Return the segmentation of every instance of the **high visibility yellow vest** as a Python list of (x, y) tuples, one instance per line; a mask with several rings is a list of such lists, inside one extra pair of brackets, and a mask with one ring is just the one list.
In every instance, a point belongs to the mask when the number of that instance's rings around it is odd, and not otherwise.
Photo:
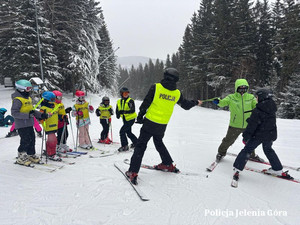
[(20, 109), (20, 112), (23, 113), (29, 113), (32, 109), (33, 111), (32, 99), (29, 97), (28, 99), (21, 97), (15, 97), (15, 99), (17, 99), (21, 101), (22, 105)]
[[(47, 113), (53, 112), (52, 113), (52, 116), (45, 120), (45, 122), (42, 122), (42, 125), (46, 133), (47, 132), (52, 131), (56, 131), (58, 128), (58, 110), (52, 112), (53, 109), (46, 106), (42, 106), (40, 109), (40, 111)], [(56, 106), (56, 103), (53, 104)]]
[[(89, 111), (88, 107), (89, 103), (87, 102), (83, 103), (85, 104), (75, 104), (74, 106), (77, 112), (80, 111), (84, 112), (83, 113), (83, 116), (79, 118), (81, 119), (85, 119), (89, 118)], [(78, 114), (76, 117), (76, 120), (78, 120)]]
[(152, 102), (146, 113), (145, 117), (151, 121), (160, 124), (168, 124), (169, 121), (173, 112), (174, 107), (180, 98), (181, 93), (178, 89), (174, 90), (169, 90), (165, 88), (159, 83), (156, 84), (155, 94)]
[(109, 119), (111, 116), (111, 114), (109, 110), (110, 109), (113, 107), (110, 105), (106, 106), (103, 104), (99, 104), (101, 105), (97, 108), (99, 109), (101, 113), (100, 115), (100, 119)]
[(66, 115), (65, 108), (63, 103), (59, 103), (60, 105), (58, 109), (59, 110), (57, 110), (59, 115)]
[[(131, 98), (127, 98), (125, 101), (125, 102), (120, 99), (117, 101), (118, 110), (121, 111), (119, 110), (129, 111), (130, 109), (129, 104), (128, 106), (128, 102), (132, 99)], [(124, 117), (126, 121), (129, 121), (135, 119), (137, 116), (136, 112), (129, 114), (121, 114), (121, 116), (123, 119)], [(121, 106), (121, 101), (124, 104), (122, 105)]]

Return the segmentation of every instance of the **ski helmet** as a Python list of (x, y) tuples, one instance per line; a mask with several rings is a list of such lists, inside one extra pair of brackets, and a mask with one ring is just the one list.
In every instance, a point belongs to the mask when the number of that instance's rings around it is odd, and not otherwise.
[(257, 98), (258, 96), (258, 102), (261, 102), (267, 99), (268, 99), (272, 98), (273, 94), (271, 90), (263, 88), (264, 89), (259, 89), (256, 93)]
[(130, 93), (129, 89), (126, 87), (122, 87), (120, 90), (120, 94), (123, 98), (123, 93)]
[(102, 102), (107, 101), (109, 102), (110, 101), (109, 97), (105, 96), (102, 98)]
[(42, 95), (42, 99), (43, 98), (48, 101), (50, 102), (54, 102), (56, 97), (54, 93), (49, 91), (45, 91)]
[(55, 102), (57, 103), (61, 103), (62, 97), (62, 93), (60, 91), (56, 90), (54, 90), (53, 93), (54, 93), (56, 97)]
[(164, 78), (168, 80), (177, 82), (179, 79), (179, 71), (178, 73), (177, 69), (173, 68), (166, 68), (164, 72)]
[(84, 98), (85, 94), (83, 91), (77, 90), (75, 94), (77, 97), (82, 97), (83, 96)]
[(4, 114), (8, 111), (4, 108), (0, 108), (0, 113), (2, 114)]
[(27, 91), (25, 92), (27, 92), (31, 91), (32, 87), (32, 84), (27, 80), (22, 79), (18, 81), (15, 84), (16, 89), (21, 92)]

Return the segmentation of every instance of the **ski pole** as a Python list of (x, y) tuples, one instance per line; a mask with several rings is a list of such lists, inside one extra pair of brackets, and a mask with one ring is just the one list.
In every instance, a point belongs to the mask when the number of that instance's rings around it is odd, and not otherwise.
[(76, 141), (76, 145), (75, 148), (77, 152), (78, 140), (79, 136), (78, 138), (79, 134), (79, 118), (78, 111), (80, 110), (76, 111), (77, 117), (77, 130)]
[(43, 129), (42, 143), (41, 148), (41, 159), (42, 161), (43, 152), (44, 140), (45, 134), (45, 130)]
[(216, 97), (208, 99), (204, 100), (200, 100), (203, 102), (209, 102), (219, 98), (220, 97)]
[(41, 100), (34, 106), (33, 110), (35, 110), (41, 103), (44, 99), (45, 98), (41, 98)]
[(113, 138), (112, 129), (112, 125), (111, 120), (109, 124), (110, 128), (111, 140), (112, 144), (113, 142)]
[(63, 130), (61, 136), (60, 143), (59, 144), (59, 148), (61, 148), (61, 146), (65, 137), (66, 123), (64, 120), (64, 125)]
[(76, 149), (74, 135), (72, 125), (70, 113), (69, 111), (68, 115), (69, 113), (70, 123), (72, 133), (73, 143), (74, 149)]

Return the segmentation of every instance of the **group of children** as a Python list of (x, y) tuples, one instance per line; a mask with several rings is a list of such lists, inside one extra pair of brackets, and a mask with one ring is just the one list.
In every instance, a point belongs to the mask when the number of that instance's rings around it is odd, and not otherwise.
[[(16, 90), (12, 95), (12, 117), (8, 117), (10, 123), (15, 122), (10, 133), (15, 132), (20, 135), (21, 140), (18, 150), (18, 155), (16, 163), (28, 166), (32, 163), (39, 163), (40, 158), (36, 156), (35, 145), (35, 136), (33, 126), (38, 129), (36, 126), (40, 127), (39, 122), (42, 126), (45, 134), (40, 136), (46, 139), (46, 151), (42, 154), (46, 154), (49, 159), (56, 160), (61, 160), (59, 154), (72, 151), (67, 144), (68, 132), (67, 126), (69, 122), (68, 114), (72, 111), (72, 116), (76, 118), (77, 131), (76, 146), (79, 139), (79, 147), (90, 150), (93, 146), (89, 133), (89, 126), (91, 122), (89, 114), (94, 112), (94, 108), (85, 99), (85, 92), (77, 90), (75, 94), (76, 98), (76, 102), (73, 107), (66, 108), (62, 102), (62, 94), (59, 90), (51, 91), (45, 91), (42, 95), (41, 101), (34, 107), (30, 95), (30, 91), (32, 90), (32, 86), (30, 82), (26, 80), (20, 80), (15, 83)], [(96, 115), (100, 118), (100, 122), (103, 128), (98, 143), (111, 144), (112, 140), (108, 137), (109, 129), (111, 126), (111, 117), (114, 113), (109, 98), (105, 96), (99, 106), (96, 110)], [(124, 110), (124, 105), (118, 107), (123, 107), (122, 115), (126, 113)], [(5, 115), (4, 109), (0, 113)], [(39, 128), (38, 133), (41, 134), (41, 128)], [(117, 108), (117, 112), (120, 117), (120, 112)], [(35, 109), (40, 106), (39, 111)], [(133, 122), (130, 127), (130, 134)], [(128, 133), (128, 128), (125, 132)]]

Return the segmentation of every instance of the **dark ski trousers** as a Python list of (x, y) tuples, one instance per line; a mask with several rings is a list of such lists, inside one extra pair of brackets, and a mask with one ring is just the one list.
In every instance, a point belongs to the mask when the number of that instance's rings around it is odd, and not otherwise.
[(103, 128), (103, 130), (102, 130), (100, 139), (103, 140), (105, 140), (107, 138), (109, 131), (109, 126), (108, 119), (100, 119), (100, 122)]
[(153, 141), (156, 149), (159, 153), (160, 156), (162, 160), (162, 163), (166, 165), (170, 165), (173, 161), (166, 147), (163, 142), (163, 140), (164, 134), (160, 134), (158, 135), (154, 133), (147, 131), (142, 127), (141, 130), (134, 152), (131, 158), (131, 161), (129, 171), (138, 173), (141, 165), (143, 156), (145, 151), (147, 147), (147, 144), (151, 137), (153, 137)]
[[(218, 153), (219, 153), (224, 156), (225, 156), (229, 147), (235, 142), (239, 135), (245, 131), (245, 129), (241, 128), (237, 128), (229, 126), (225, 137), (223, 138), (222, 142), (219, 147), (218, 149)], [(255, 152), (253, 150), (252, 156), (255, 156)]]
[(28, 156), (29, 155), (33, 155), (36, 153), (35, 150), (35, 135), (33, 127), (27, 127), (23, 128), (19, 128), (18, 130), (18, 133), (20, 137), (20, 145), (18, 149), (18, 152), (26, 152)]
[(68, 130), (66, 125), (65, 128), (64, 135), (62, 138), (63, 128), (63, 127), (58, 129), (57, 132), (57, 144), (59, 145), (61, 142), (62, 140), (62, 144), (66, 144), (66, 143), (68, 136)]
[(273, 170), (277, 171), (282, 169), (283, 168), (281, 163), (276, 153), (272, 148), (273, 141), (262, 141), (264, 142), (254, 139), (250, 139), (243, 149), (242, 150), (238, 155), (233, 165), (236, 168), (242, 171), (244, 168), (249, 158), (251, 153), (261, 144), (262, 144), (263, 150), (271, 165)]
[(131, 129), (135, 121), (135, 119), (128, 121), (123, 120), (123, 124), (124, 123), (120, 130), (119, 135), (120, 133), (121, 145), (123, 147), (128, 145), (127, 135), (134, 145), (135, 145), (137, 141), (137, 137), (132, 133)]

